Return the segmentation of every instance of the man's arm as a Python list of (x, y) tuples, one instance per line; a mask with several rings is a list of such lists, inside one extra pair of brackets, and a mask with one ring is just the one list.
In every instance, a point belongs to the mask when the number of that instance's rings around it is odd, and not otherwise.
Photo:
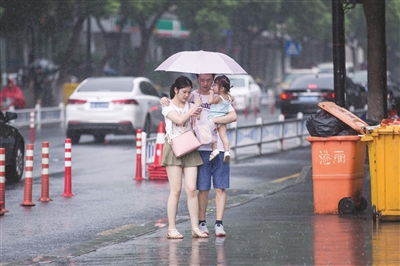
[(235, 111), (233, 110), (226, 114), (228, 115), (213, 118), (214, 123), (221, 124), (228, 124), (236, 121), (237, 119), (237, 115)]
[(169, 106), (170, 101), (171, 100), (166, 97), (162, 97), (159, 102), (161, 102), (159, 103), (163, 106)]

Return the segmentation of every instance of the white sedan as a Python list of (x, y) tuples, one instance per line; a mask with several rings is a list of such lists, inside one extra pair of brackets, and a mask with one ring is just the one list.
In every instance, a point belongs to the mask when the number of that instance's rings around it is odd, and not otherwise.
[(67, 128), (66, 132), (67, 138), (70, 138), (72, 143), (78, 143), (81, 135), (86, 134), (93, 135), (96, 143), (100, 143), (104, 142), (106, 134), (125, 135), (135, 134), (138, 128), (148, 133), (156, 131), (160, 121), (165, 121), (161, 112), (160, 95), (150, 80), (144, 77), (93, 77), (83, 81), (69, 97), (66, 108), (66, 120)]
[(261, 89), (255, 81), (252, 76), (248, 75), (226, 75), (230, 80), (231, 86), (233, 86), (230, 91), (235, 98), (233, 105), (236, 111), (242, 111), (246, 111), (244, 110), (250, 111), (254, 110), (254, 107), (260, 108), (260, 100), (262, 93)]

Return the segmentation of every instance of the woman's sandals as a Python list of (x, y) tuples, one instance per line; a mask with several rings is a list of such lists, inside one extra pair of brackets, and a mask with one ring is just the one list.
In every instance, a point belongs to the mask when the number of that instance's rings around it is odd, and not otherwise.
[(167, 236), (166, 234), (167, 239), (182, 239), (184, 238), (183, 235), (179, 233), (177, 229), (168, 229), (168, 231)]
[(192, 228), (192, 237), (195, 238), (208, 238), (208, 234), (205, 233), (198, 228)]

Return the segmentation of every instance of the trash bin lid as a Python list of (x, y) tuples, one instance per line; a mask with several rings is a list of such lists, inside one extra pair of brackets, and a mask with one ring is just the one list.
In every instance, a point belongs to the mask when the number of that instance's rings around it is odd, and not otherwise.
[(354, 114), (349, 111), (348, 110), (337, 105), (333, 102), (319, 102), (318, 106), (331, 114), (352, 128), (362, 134), (365, 134), (366, 130), (366, 129), (369, 125), (361, 119)]

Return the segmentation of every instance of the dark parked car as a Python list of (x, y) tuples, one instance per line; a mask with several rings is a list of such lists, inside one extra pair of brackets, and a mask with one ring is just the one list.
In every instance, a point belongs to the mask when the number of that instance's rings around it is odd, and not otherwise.
[(8, 112), (4, 113), (0, 111), (0, 147), (5, 149), (5, 175), (6, 183), (15, 183), (21, 180), (23, 174), (24, 168), (24, 164), (25, 142), (23, 137), (18, 130), (18, 129), (7, 123), (10, 121), (17, 118), (17, 114), (12, 112)]
[[(399, 115), (400, 113), (400, 84), (396, 81), (394, 79), (392, 75), (391, 76), (391, 72), (387, 71), (387, 94), (388, 110), (396, 110)], [(354, 83), (359, 84), (363, 86), (368, 90), (368, 74), (367, 70), (359, 70), (361, 71), (356, 71), (352, 79)]]
[[(281, 112), (286, 118), (295, 117), (300, 111), (305, 115), (313, 114), (319, 109), (318, 104), (319, 102), (328, 101), (335, 101), (334, 86), (334, 75), (331, 73), (321, 73), (314, 75), (306, 75), (299, 77), (292, 82), (288, 89), (284, 90), (280, 95), (281, 101)], [(350, 108), (351, 105), (356, 109), (363, 109), (367, 104), (367, 93), (364, 87), (353, 83), (351, 79), (346, 78), (345, 83), (345, 96), (346, 108)]]

